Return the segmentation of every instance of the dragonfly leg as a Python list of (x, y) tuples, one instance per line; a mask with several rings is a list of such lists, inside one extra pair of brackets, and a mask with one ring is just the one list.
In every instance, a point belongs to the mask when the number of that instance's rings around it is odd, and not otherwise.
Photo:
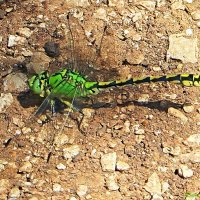
[(62, 99), (59, 100), (71, 109), (71, 110), (75, 111), (79, 111), (80, 110), (76, 107), (69, 101)]
[(54, 115), (55, 111), (55, 100), (51, 100), (50, 102), (51, 110), (52, 115)]

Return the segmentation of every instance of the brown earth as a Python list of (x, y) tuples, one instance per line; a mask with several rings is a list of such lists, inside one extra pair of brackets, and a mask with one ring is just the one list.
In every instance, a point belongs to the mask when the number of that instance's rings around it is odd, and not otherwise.
[[(103, 91), (98, 95), (77, 103), (87, 104), (82, 112), (72, 112), (68, 117), (62, 109), (54, 116), (48, 111), (38, 118), (32, 116), (41, 103), (42, 99), (30, 93), (26, 93), (26, 88), (15, 89), (16, 85), (8, 85), (8, 90), (4, 87), (9, 75), (22, 73), (29, 77), (33, 70), (40, 71), (46, 69), (53, 73), (68, 63), (92, 80), (103, 81), (131, 77), (183, 73), (199, 73), (198, 63), (185, 63), (181, 60), (168, 58), (169, 35), (182, 33), (189, 29), (193, 29), (193, 37), (199, 39), (198, 15), (195, 19), (192, 13), (200, 9), (200, 4), (197, 0), (192, 2), (163, 0), (153, 1), (126, 1), (122, 0), (96, 1), (26, 0), (19, 1), (10, 0), (0, 3), (0, 47), (1, 94), (11, 93), (14, 99), (12, 103), (1, 112), (0, 131), (0, 199), (51, 199), (55, 200), (66, 199), (127, 199), (171, 199), (178, 200), (185, 199), (186, 193), (190, 192), (197, 197), (200, 190), (200, 168), (199, 141), (188, 142), (188, 138), (192, 135), (199, 134), (199, 115), (200, 110), (199, 89), (195, 87), (184, 87), (170, 83), (154, 83), (118, 88), (113, 88)], [(51, 41), (59, 44), (60, 52), (59, 56), (54, 58), (50, 57), (44, 58), (47, 63), (37, 67), (32, 59), (35, 52), (40, 52), (44, 56), (44, 44)], [(10, 35), (20, 36), (19, 41), (14, 45), (8, 48), (8, 39)], [(181, 117), (170, 114), (169, 108), (178, 109), (187, 119), (186, 123)], [(186, 173), (194, 172), (192, 176), (180, 175), (183, 165), (189, 168)], [(25, 36), (19, 30), (24, 27), (28, 28), (29, 36)], [(102, 160), (107, 155), (113, 157), (104, 164)], [(69, 12), (69, 24), (66, 16)], [(73, 36), (73, 41), (69, 29), (69, 25)], [(105, 167), (111, 163), (111, 169)], [(153, 186), (148, 185), (152, 179)], [(188, 112), (188, 107), (193, 109)], [(120, 160), (123, 166), (120, 168)]]

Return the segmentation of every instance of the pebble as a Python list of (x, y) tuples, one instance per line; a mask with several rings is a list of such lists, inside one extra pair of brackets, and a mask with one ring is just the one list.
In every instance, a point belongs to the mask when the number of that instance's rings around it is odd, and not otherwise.
[(29, 50), (23, 48), (21, 52), (22, 55), (26, 57), (31, 57), (33, 54), (33, 52)]
[(57, 169), (62, 170), (66, 169), (66, 166), (64, 164), (60, 163), (56, 166)]
[(148, 10), (148, 11), (153, 12), (155, 9), (156, 5), (156, 1), (155, 1), (143, 0), (145, 1), (140, 1), (138, 2), (140, 6), (141, 6)]
[(115, 171), (116, 162), (117, 156), (115, 152), (111, 153), (105, 154), (101, 156), (101, 162), (102, 170), (105, 171)]
[(48, 67), (51, 60), (44, 52), (35, 52), (31, 58), (31, 60), (29, 64), (27, 64), (27, 69), (28, 67), (29, 72), (34, 71), (36, 73), (40, 73), (41, 71), (45, 71)]
[(169, 190), (170, 186), (168, 182), (162, 182), (162, 193), (164, 193)]
[(195, 163), (200, 163), (200, 151), (197, 150), (190, 153), (182, 154), (179, 156), (181, 162), (184, 163), (190, 163), (188, 162)]
[(23, 127), (22, 129), (22, 133), (25, 134), (31, 133), (32, 131), (30, 127)]
[(186, 35), (188, 36), (192, 36), (193, 34), (193, 30), (189, 28), (190, 29), (186, 29)]
[(180, 111), (179, 110), (172, 107), (171, 106), (168, 110), (168, 113), (173, 116), (180, 119), (183, 123), (186, 123), (188, 120), (188, 118)]
[(0, 11), (0, 20), (3, 19), (6, 14), (6, 11), (2, 10), (1, 8)]
[(148, 179), (148, 181), (144, 187), (146, 191), (150, 193), (152, 195), (156, 195), (154, 194), (161, 195), (161, 188), (162, 188), (160, 180), (156, 172), (154, 172)]
[(13, 102), (13, 97), (11, 93), (6, 93), (8, 94), (1, 93), (0, 100), (0, 113), (5, 111)]
[(182, 1), (174, 1), (176, 2), (172, 3), (171, 8), (173, 10), (185, 10), (186, 7), (185, 6)]
[(54, 143), (57, 147), (59, 147), (63, 145), (68, 143), (69, 142), (69, 138), (66, 134), (62, 133), (63, 134), (59, 134), (55, 136)]
[(29, 161), (25, 161), (27, 162), (24, 162), (22, 166), (19, 168), (19, 172), (23, 172), (30, 173), (33, 169), (32, 170), (32, 165)]
[(190, 135), (187, 139), (187, 142), (192, 143), (194, 145), (198, 145), (196, 146), (200, 145), (200, 134), (192, 134), (194, 135)]
[(59, 43), (51, 42), (46, 42), (44, 46), (44, 47), (46, 54), (50, 57), (54, 57), (52, 58), (57, 57), (60, 55), (60, 48)]
[(182, 164), (178, 170), (178, 175), (183, 178), (189, 178), (193, 176), (193, 171), (192, 170), (187, 167), (189, 166), (183, 165)]
[(77, 193), (77, 194), (80, 198), (85, 196), (86, 195), (88, 191), (88, 187), (85, 185), (79, 185), (76, 193)]
[(25, 37), (23, 37), (16, 35), (9, 35), (8, 40), (8, 44), (7, 45), (9, 48), (12, 47), (19, 45), (22, 45), (26, 43), (27, 41)]
[(137, 135), (143, 135), (145, 133), (144, 129), (137, 129), (139, 130), (135, 130), (134, 133)]
[(71, 1), (66, 1), (68, 7), (81, 7), (85, 8), (89, 6), (90, 6), (89, 0), (78, 0), (80, 1), (74, 0), (69, 0)]
[(0, 35), (0, 44), (3, 40), (3, 36)]
[(0, 194), (6, 193), (9, 189), (10, 187), (10, 183), (8, 179), (1, 179), (0, 182)]
[(19, 28), (19, 30), (17, 32), (19, 35), (24, 37), (29, 38), (32, 34), (32, 32), (29, 28), (25, 27), (23, 28)]
[(181, 148), (179, 146), (173, 147), (175, 148), (168, 146), (164, 147), (163, 148), (163, 153), (168, 154), (175, 156), (176, 156), (180, 155), (181, 151)]
[(152, 196), (151, 200), (163, 200), (163, 196), (162, 198), (161, 194), (156, 194), (152, 195)]
[(77, 198), (75, 197), (70, 197), (70, 199), (68, 200), (77, 200)]
[(53, 186), (53, 191), (55, 192), (59, 192), (63, 191), (63, 189), (60, 184), (56, 183), (54, 183)]
[(190, 105), (185, 105), (184, 104), (183, 109), (186, 113), (190, 113), (194, 111), (194, 106)]
[(120, 8), (124, 7), (125, 3), (125, 1), (123, 0), (109, 0), (108, 3), (109, 6), (112, 7), (119, 7)]
[(114, 175), (109, 176), (106, 180), (106, 185), (109, 190), (114, 191), (118, 190), (119, 189), (119, 185), (117, 184), (115, 178), (116, 180), (116, 176)]
[(75, 157), (80, 153), (80, 149), (79, 145), (71, 145), (70, 147), (66, 148), (63, 149), (63, 157), (66, 159), (71, 159)]
[(0, 162), (0, 172), (4, 170), (5, 168), (4, 164), (1, 164)]
[(19, 198), (20, 196), (20, 191), (18, 187), (13, 187), (15, 188), (12, 188), (9, 194), (9, 197), (12, 198)]
[(179, 34), (173, 34), (169, 36), (169, 48), (167, 52), (167, 58), (170, 58), (180, 60), (184, 63), (189, 63), (187, 62), (196, 63), (198, 60), (198, 42), (197, 38), (186, 38)]
[(147, 103), (149, 100), (149, 95), (147, 94), (143, 94), (138, 98), (138, 102), (143, 103)]
[(195, 20), (200, 20), (200, 10), (197, 10), (193, 12), (192, 11), (191, 15), (194, 21)]
[(16, 73), (14, 74), (10, 74), (5, 77), (3, 84), (4, 87), (4, 91), (13, 92), (22, 92), (26, 90), (27, 89), (27, 85), (26, 80), (27, 82), (27, 76), (23, 73)]
[(107, 11), (103, 8), (99, 8), (94, 12), (93, 16), (98, 19), (100, 19), (106, 21), (107, 21)]
[(121, 161), (117, 161), (116, 168), (117, 170), (122, 171), (129, 170), (130, 166), (129, 167), (128, 163)]

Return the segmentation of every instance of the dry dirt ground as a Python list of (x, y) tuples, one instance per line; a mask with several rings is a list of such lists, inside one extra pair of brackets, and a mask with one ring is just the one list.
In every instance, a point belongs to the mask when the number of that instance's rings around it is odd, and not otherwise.
[[(113, 88), (103, 91), (98, 96), (76, 101), (77, 106), (82, 107), (82, 112), (76, 112), (70, 113), (60, 105), (60, 111), (53, 117), (48, 109), (39, 117), (33, 116), (43, 99), (27, 91), (26, 81), (34, 71), (38, 73), (43, 70), (54, 72), (63, 67), (72, 67), (86, 75), (89, 79), (103, 81), (131, 77), (183, 73), (200, 73), (198, 64), (200, 60), (198, 56), (200, 17), (200, 0), (106, 0), (18, 0), (0, 0), (0, 58), (1, 82), (0, 159), (0, 199), (25, 199), (34, 200), (51, 199), (55, 200), (68, 199), (72, 200), (81, 199), (93, 199), (97, 200), (110, 199), (140, 200), (144, 199), (167, 200), (198, 199), (200, 188), (200, 145), (200, 110), (199, 89), (195, 87), (185, 87), (171, 83), (151, 83), (120, 88)], [(49, 41), (58, 44), (51, 55), (45, 52), (44, 46)], [(176, 42), (174, 38), (180, 40)]]

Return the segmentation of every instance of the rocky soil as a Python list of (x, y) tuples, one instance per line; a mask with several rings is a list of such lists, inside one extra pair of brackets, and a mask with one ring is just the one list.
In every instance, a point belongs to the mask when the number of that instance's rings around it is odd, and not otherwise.
[(200, 74), (199, 62), (200, 18), (200, 0), (48, 0), (0, 0), (0, 83), (1, 89), (0, 106), (0, 199), (13, 200), (17, 199), (40, 200), (46, 199), (59, 200), (63, 199), (76, 200), (80, 199), (95, 200), (113, 199), (154, 200), (169, 200), (198, 199), (200, 195), (200, 130), (200, 93), (198, 87), (185, 87), (171, 83), (154, 83), (116, 88), (103, 91), (98, 95), (84, 100), (78, 98), (75, 103), (83, 112), (71, 112), (59, 104), (58, 112), (53, 117), (48, 109), (40, 117), (34, 117), (34, 113), (44, 100), (28, 91), (27, 81), (33, 74), (46, 70), (54, 72), (65, 67), (74, 69), (87, 76), (91, 80), (103, 81), (133, 77), (170, 74), (191, 73)]

